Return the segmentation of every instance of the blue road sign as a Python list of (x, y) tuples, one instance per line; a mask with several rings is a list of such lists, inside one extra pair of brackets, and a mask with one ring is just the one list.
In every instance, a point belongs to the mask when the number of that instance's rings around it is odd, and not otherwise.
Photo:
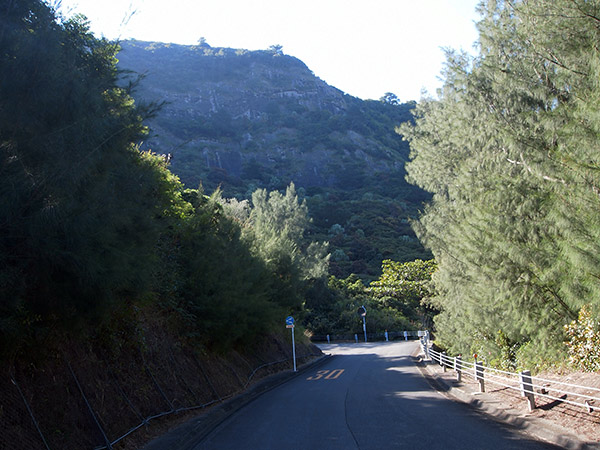
[(293, 358), (293, 369), (295, 373), (297, 371), (296, 362), (295, 344), (294, 333), (294, 319), (291, 315), (286, 318), (286, 328), (287, 328), (291, 329), (292, 340)]

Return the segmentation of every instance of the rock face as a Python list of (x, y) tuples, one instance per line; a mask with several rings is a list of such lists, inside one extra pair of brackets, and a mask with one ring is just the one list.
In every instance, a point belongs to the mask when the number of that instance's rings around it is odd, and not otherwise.
[[(191, 46), (125, 40), (119, 55), (119, 67), (144, 76), (134, 95), (137, 101), (164, 103), (157, 115), (147, 123), (152, 134), (141, 148), (172, 155), (171, 169), (188, 187), (195, 188), (201, 184), (208, 193), (220, 186), (225, 197), (248, 198), (257, 187), (280, 191), (293, 181), (307, 200), (314, 223), (313, 235), (328, 240), (328, 229), (335, 224), (342, 225), (346, 233), (332, 241), (332, 250), (343, 249), (346, 256), (336, 265), (347, 267), (336, 274), (343, 276), (353, 272), (376, 273), (385, 257), (406, 260), (422, 256), (423, 252), (406, 221), (415, 214), (425, 196), (418, 188), (408, 185), (404, 179), (404, 164), (408, 157), (408, 146), (395, 131), (396, 126), (411, 118), (410, 111), (415, 104), (396, 104), (379, 101), (364, 101), (346, 94), (316, 77), (303, 62), (276, 49), (257, 51), (211, 47), (206, 44)], [(358, 252), (350, 250), (353, 232), (370, 242)], [(395, 234), (411, 237), (413, 249), (406, 252), (406, 239), (396, 243)], [(374, 242), (384, 235), (387, 242)], [(367, 246), (369, 256), (361, 255)]]
[[(253, 181), (260, 186), (276, 183), (273, 177), (280, 179), (282, 185), (293, 181), (300, 186), (338, 187), (346, 190), (344, 179), (359, 166), (365, 174), (401, 170), (408, 150), (392, 127), (407, 119), (411, 105), (390, 106), (377, 102), (365, 102), (347, 95), (316, 77), (300, 60), (276, 51), (249, 51), (210, 47), (206, 45), (190, 46), (132, 41), (124, 41), (119, 55), (120, 67), (146, 75), (137, 94), (139, 99), (165, 102), (160, 114), (149, 123), (154, 136), (145, 144), (174, 155), (172, 169), (188, 184), (195, 187), (201, 179), (207, 189), (219, 182), (226, 189), (240, 180), (244, 184)], [(375, 129), (389, 124), (384, 136), (378, 135)], [(387, 116), (387, 124), (378, 123), (378, 116)]]

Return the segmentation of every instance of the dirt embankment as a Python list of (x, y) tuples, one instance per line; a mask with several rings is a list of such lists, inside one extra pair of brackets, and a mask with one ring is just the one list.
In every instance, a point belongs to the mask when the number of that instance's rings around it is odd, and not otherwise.
[[(292, 353), (290, 338), (286, 334), (265, 336), (242, 349), (231, 350), (221, 354), (201, 351), (187, 344), (167, 329), (160, 320), (148, 319), (136, 342), (126, 341), (111, 349), (110, 354), (99, 345), (88, 343), (71, 343), (46, 353), (46, 357), (33, 363), (24, 359), (3, 364), (0, 374), (0, 449), (48, 449), (75, 450), (107, 448), (109, 444), (113, 449), (137, 449), (152, 438), (165, 432), (168, 428), (204, 411), (214, 405), (241, 392), (254, 382), (272, 373), (290, 369)], [(301, 362), (321, 353), (317, 348), (307, 343), (297, 343), (297, 357)]]

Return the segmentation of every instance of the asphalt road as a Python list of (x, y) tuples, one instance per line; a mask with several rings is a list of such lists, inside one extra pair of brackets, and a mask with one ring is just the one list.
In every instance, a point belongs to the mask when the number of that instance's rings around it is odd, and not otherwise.
[(402, 449), (549, 449), (557, 447), (525, 437), (516, 431), (483, 416), (464, 404), (452, 401), (432, 389), (420, 373), (410, 356), (417, 344), (408, 342), (330, 345), (322, 346), (324, 352), (336, 355), (325, 364), (313, 369), (261, 396), (226, 420), (193, 449), (259, 449), (263, 450), (296, 449)]

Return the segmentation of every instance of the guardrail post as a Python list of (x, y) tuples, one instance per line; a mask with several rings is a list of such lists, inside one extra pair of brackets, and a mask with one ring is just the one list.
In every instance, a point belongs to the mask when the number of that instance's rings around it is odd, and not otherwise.
[(446, 352), (441, 352), (440, 357), (440, 362), (442, 366), (443, 370), (443, 372), (445, 372), (447, 371), (446, 364)]
[(485, 392), (484, 371), (483, 364), (480, 362), (476, 361), (475, 364), (475, 375), (476, 379), (479, 383), (480, 393), (484, 393)]
[(459, 355), (454, 358), (454, 369), (456, 372), (456, 378), (458, 382), (461, 382), (462, 376), (462, 360), (461, 355)]
[(528, 402), (529, 412), (533, 411), (536, 407), (535, 403), (534, 392), (531, 374), (530, 370), (520, 371), (521, 391), (521, 396), (526, 397)]

